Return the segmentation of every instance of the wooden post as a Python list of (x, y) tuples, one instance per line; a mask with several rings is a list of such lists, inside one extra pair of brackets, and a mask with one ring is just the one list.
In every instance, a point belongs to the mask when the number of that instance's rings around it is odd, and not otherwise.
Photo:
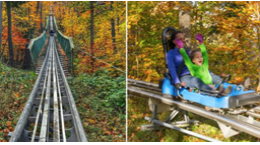
[[(186, 46), (189, 48), (191, 48), (191, 19), (190, 15), (188, 11), (184, 11), (180, 9), (179, 15), (179, 19), (180, 31), (183, 32), (184, 36), (185, 34), (186, 42)], [(181, 2), (180, 3), (184, 4), (186, 3), (190, 3), (188, 2)]]

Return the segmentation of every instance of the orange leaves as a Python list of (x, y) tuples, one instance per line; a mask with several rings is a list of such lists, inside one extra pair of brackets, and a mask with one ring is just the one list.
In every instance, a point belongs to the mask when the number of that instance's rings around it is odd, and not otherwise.
[(85, 19), (88, 19), (90, 16), (91, 10), (89, 10), (86, 12), (81, 14), (81, 17)]
[(134, 114), (130, 117), (135, 119), (140, 118), (144, 118), (146, 114), (147, 115), (148, 114), (141, 113), (139, 114)]
[(111, 133), (111, 131), (105, 130), (105, 135), (110, 135)]
[(9, 131), (9, 129), (4, 129), (3, 131), (4, 133), (8, 133)]
[[(94, 9), (95, 13), (94, 22), (94, 44), (91, 48), (90, 43), (90, 31), (89, 29), (90, 25), (89, 21), (91, 12), (89, 8), (89, 2), (67, 2), (64, 6), (64, 2), (60, 2), (59, 9), (57, 7), (53, 8), (58, 12), (65, 12), (61, 14), (59, 13), (55, 16), (61, 20), (59, 20), (64, 32), (63, 33), (68, 36), (72, 36), (75, 46), (92, 55), (98, 58), (121, 69), (125, 70), (125, 32), (125, 19), (124, 2), (113, 2), (114, 10), (110, 10), (110, 2), (101, 2), (109, 8), (106, 13), (102, 13), (103, 9), (96, 7)], [(108, 65), (92, 58), (86, 54), (79, 52), (75, 58), (80, 58), (74, 66), (78, 69), (78, 73), (84, 72), (91, 73), (105, 68), (110, 69)], [(111, 19), (114, 19), (115, 25), (115, 42), (111, 41), (113, 40), (111, 32)], [(79, 9), (79, 11), (75, 11), (67, 8), (68, 5), (72, 6), (76, 9)], [(114, 71), (113, 69), (110, 70)]]
[(135, 130), (138, 131), (142, 128), (139, 126), (138, 127), (137, 126)]
[(134, 138), (135, 134), (133, 132), (131, 135), (131, 138)]
[(18, 91), (17, 93), (13, 93), (14, 97), (18, 98), (20, 95)]
[(10, 127), (12, 123), (11, 121), (7, 121), (6, 124), (9, 128)]
[(235, 77), (234, 83), (238, 83), (239, 84), (243, 82), (245, 80), (241, 77), (237, 77), (236, 79)]
[(87, 15), (91, 13), (91, 10), (90, 10), (86, 12)]
[(131, 116), (131, 118), (135, 118), (136, 119), (137, 118), (137, 114), (135, 114)]
[[(11, 14), (12, 12), (12, 38), (14, 53), (14, 59), (17, 61), (21, 61), (22, 58), (23, 60), (23, 56), (25, 51), (20, 51), (27, 48), (25, 46), (27, 42), (26, 39), (31, 38), (29, 38), (34, 35), (34, 31), (32, 31), (35, 27), (35, 32), (39, 30), (40, 28), (40, 23), (44, 21), (39, 19), (40, 15), (36, 15), (36, 10), (37, 2), (27, 2), (23, 4), (13, 8), (12, 9)], [(3, 10), (3, 18), (2, 43), (2, 47), (3, 55), (7, 60), (9, 56), (8, 53), (8, 45), (7, 38), (8, 34), (7, 29), (8, 28), (7, 17), (6, 11)], [(5, 9), (6, 5), (3, 5), (3, 9)], [(43, 14), (43, 18), (45, 18), (44, 12)], [(27, 34), (31, 34), (30, 37)]]
[(45, 21), (42, 19), (36, 22), (38, 23), (35, 25), (39, 25), (43, 22)]
[(165, 140), (163, 137), (160, 141), (160, 142), (164, 142)]
[(132, 66), (131, 70), (137, 70), (137, 68), (134, 64), (134, 66)]
[(88, 122), (92, 124), (95, 124), (97, 122), (95, 120), (91, 119), (89, 119)]

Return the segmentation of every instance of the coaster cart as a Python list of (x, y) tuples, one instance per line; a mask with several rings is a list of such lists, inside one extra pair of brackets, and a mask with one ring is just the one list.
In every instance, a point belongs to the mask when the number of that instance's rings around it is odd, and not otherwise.
[[(243, 85), (237, 85), (228, 83), (232, 75), (228, 75), (222, 79), (222, 81), (215, 85), (217, 87), (223, 83), (224, 89), (231, 85), (232, 89), (231, 93), (226, 96), (219, 96), (216, 93), (207, 91), (199, 90), (196, 88), (189, 88), (184, 86), (180, 89), (176, 89), (171, 82), (171, 78), (167, 64), (166, 60), (166, 71), (164, 79), (161, 79), (159, 83), (159, 87), (161, 90), (163, 98), (168, 99), (175, 101), (179, 101), (180, 103), (191, 104), (195, 106), (199, 106), (201, 108), (195, 107), (199, 110), (207, 111), (203, 108), (207, 107), (211, 108), (210, 110), (222, 115), (224, 114), (235, 115), (234, 117), (237, 119), (241, 118), (241, 114), (245, 114), (251, 111), (256, 116), (254, 108), (259, 111), (260, 107), (253, 105), (260, 102), (260, 95), (253, 90), (249, 90)], [(165, 104), (162, 100), (155, 99), (151, 97), (148, 101), (149, 109), (153, 112), (153, 116), (150, 118), (148, 117), (144, 118), (154, 124), (142, 125), (141, 129), (145, 131), (162, 129), (162, 126), (170, 128), (192, 135), (202, 138), (209, 141), (217, 141), (215, 140), (195, 133), (178, 127), (187, 127), (192, 124), (198, 124), (199, 122), (195, 120), (190, 120), (187, 110), (181, 110), (178, 105), (174, 106)], [(170, 40), (171, 34), (178, 29), (171, 27), (166, 27), (163, 31), (162, 37), (163, 49), (164, 47), (165, 61), (166, 59), (166, 55), (170, 49), (169, 47), (168, 40)], [(239, 133), (241, 131), (234, 130), (229, 126), (218, 121), (217, 121), (223, 134), (226, 138), (230, 137)], [(157, 113), (165, 112), (167, 111), (171, 111), (170, 115), (162, 122), (157, 119)], [(182, 113), (184, 120), (176, 121), (178, 115), (181, 111), (185, 113)], [(247, 121), (251, 118), (242, 117), (243, 121)], [(244, 108), (244, 106), (249, 106), (250, 110)], [(253, 124), (256, 122), (257, 125), (260, 125), (256, 120)]]

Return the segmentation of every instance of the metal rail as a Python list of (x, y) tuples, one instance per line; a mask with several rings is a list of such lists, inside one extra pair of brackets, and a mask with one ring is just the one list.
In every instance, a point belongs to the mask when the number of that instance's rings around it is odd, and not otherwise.
[(152, 83), (139, 80), (129, 79), (129, 78), (126, 80), (132, 84), (138, 84), (151, 87), (156, 88), (160, 89), (159, 88), (159, 85), (157, 84)]
[[(59, 59), (56, 42), (54, 36), (50, 36), (46, 56), (42, 65), (39, 75), (32, 91), (30, 95), (23, 111), (16, 126), (14, 131), (11, 135), (10, 142), (16, 142), (18, 141), (27, 142), (31, 141), (35, 142), (39, 141), (40, 142), (67, 142), (65, 141), (74, 142), (86, 142), (87, 140), (74, 100)], [(50, 17), (50, 24), (53, 23), (51, 15)], [(53, 27), (52, 24), (49, 26)]]
[(56, 32), (57, 36), (57, 37), (62, 46), (62, 48), (66, 54), (66, 55), (69, 60), (69, 65), (70, 63), (69, 68), (71, 70), (73, 70), (73, 53), (72, 53), (74, 48), (74, 44), (72, 38), (64, 35), (64, 34), (61, 33), (57, 26), (56, 19), (55, 17), (53, 18), (54, 26), (52, 30), (55, 30), (57, 33)]
[(213, 142), (221, 142), (215, 139), (210, 138), (206, 136), (193, 132), (188, 130), (177, 127), (171, 124), (159, 121), (160, 120), (153, 119), (149, 117), (145, 117), (145, 120), (150, 121), (150, 120), (155, 123), (166, 127), (172, 129), (174, 129), (178, 131), (182, 132), (186, 134), (191, 134), (189, 135), (195, 136), (202, 139)]
[[(240, 115), (236, 115), (224, 114), (226, 115), (206, 111), (205, 109), (191, 104), (185, 103), (179, 101), (173, 100), (169, 98), (163, 97), (163, 94), (157, 91), (158, 89), (158, 85), (156, 84), (151, 83), (137, 80), (130, 79), (128, 82), (128, 92), (129, 94), (133, 94), (144, 97), (151, 98), (155, 99), (164, 104), (170, 105), (201, 116), (214, 120), (225, 125), (229, 127), (231, 127), (239, 131), (244, 132), (253, 136), (260, 138), (260, 123), (252, 118), (251, 116), (247, 117)], [(258, 109), (256, 106), (256, 110)]]

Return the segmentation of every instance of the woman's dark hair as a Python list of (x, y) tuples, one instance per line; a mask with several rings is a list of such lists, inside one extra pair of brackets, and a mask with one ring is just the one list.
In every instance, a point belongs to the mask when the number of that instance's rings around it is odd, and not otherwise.
[(176, 37), (177, 34), (182, 33), (181, 31), (174, 31), (171, 36), (170, 40), (168, 40), (168, 42), (170, 49), (174, 49), (176, 45), (173, 43), (173, 41)]
[(195, 56), (196, 52), (201, 52), (200, 49), (194, 49), (196, 50), (191, 50), (189, 54), (190, 59), (193, 60), (194, 56)]

